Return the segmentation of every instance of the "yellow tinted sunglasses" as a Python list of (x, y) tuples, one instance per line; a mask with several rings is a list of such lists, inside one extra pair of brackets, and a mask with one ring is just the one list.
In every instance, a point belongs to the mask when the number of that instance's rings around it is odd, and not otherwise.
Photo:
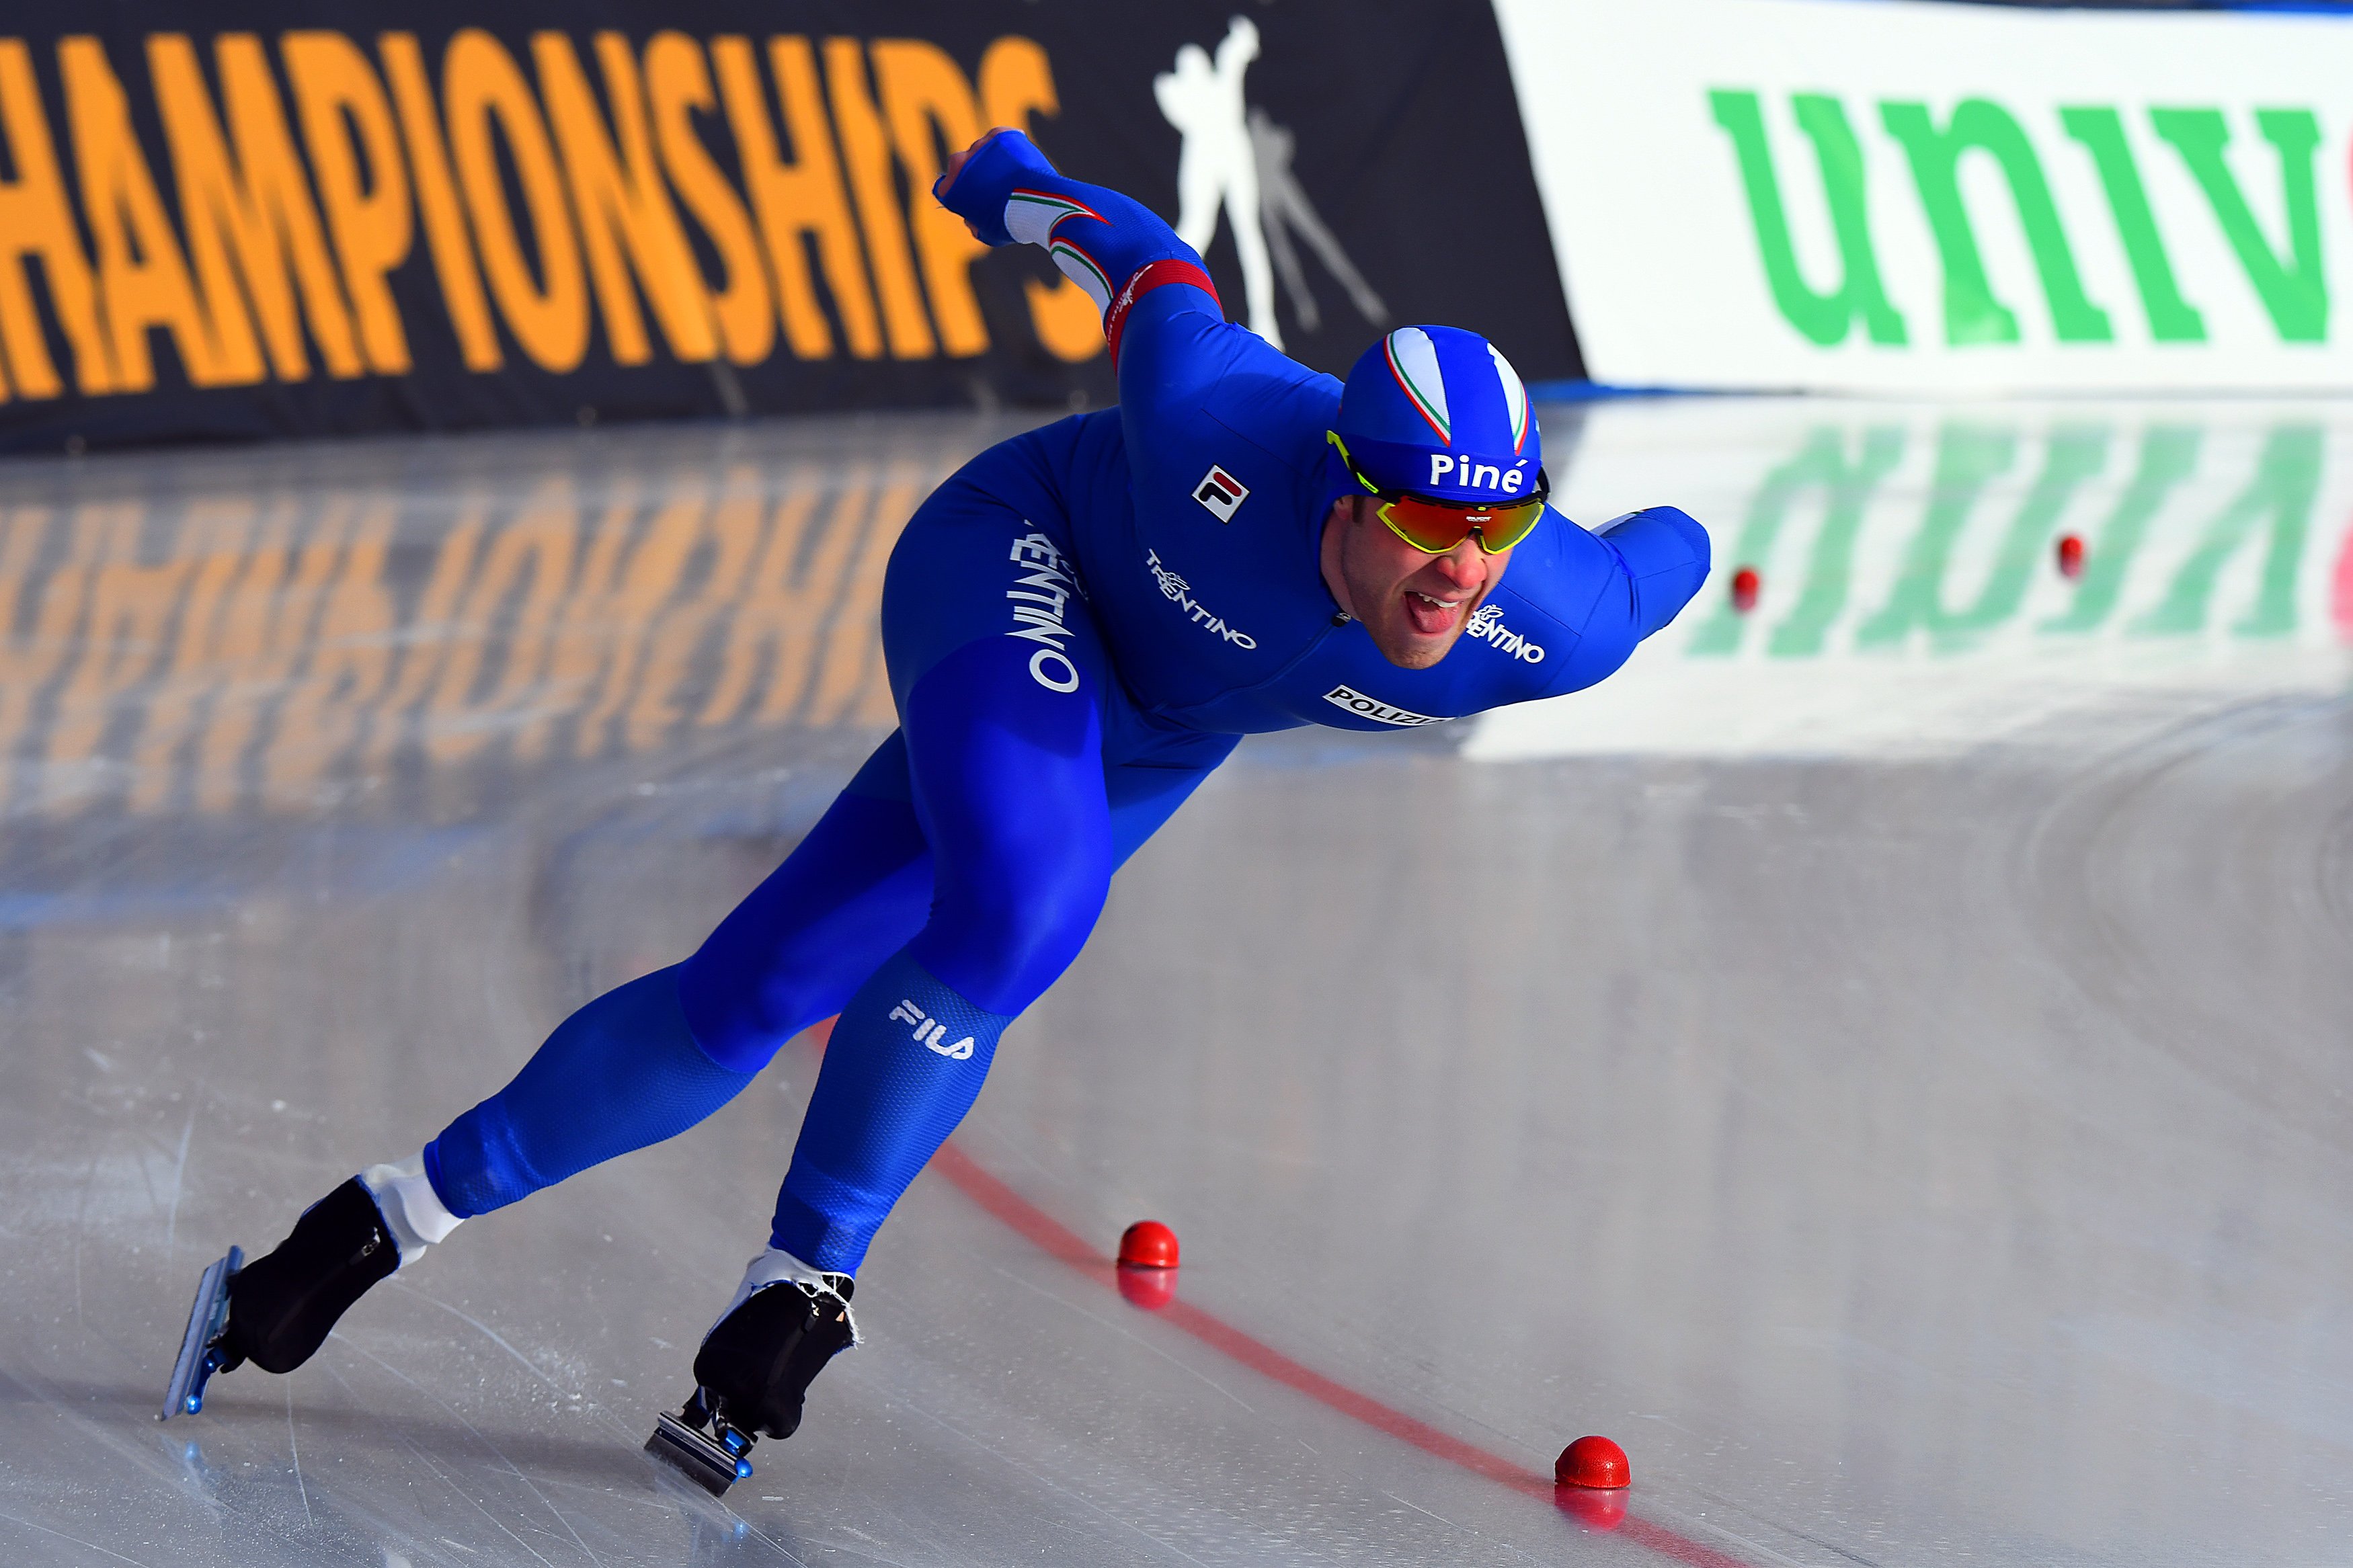
[(1338, 433), (1327, 430), (1327, 440), (1336, 448), (1353, 478), (1380, 501), (1376, 513), (1393, 532), (1418, 550), (1432, 555), (1449, 553), (1474, 535), (1482, 552), (1493, 555), (1506, 552), (1526, 538), (1543, 516), (1549, 492), (1548, 478), (1540, 467), (1535, 490), (1527, 497), (1509, 502), (1474, 503), (1441, 500), (1379, 487), (1357, 468)]

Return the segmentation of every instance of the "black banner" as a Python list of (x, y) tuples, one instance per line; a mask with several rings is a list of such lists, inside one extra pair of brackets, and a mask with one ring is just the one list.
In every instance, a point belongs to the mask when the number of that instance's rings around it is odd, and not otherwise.
[(192, 15), (179, 7), (21, 8), (0, 39), (0, 450), (72, 450), (139, 442), (975, 403), (1086, 406), (1115, 395), (1092, 303), (1034, 249), (987, 253), (927, 194), (944, 156), (991, 123), (1022, 124), (1065, 171), (1141, 198), (1202, 247), (1229, 311), (1315, 366), (1342, 373), (1383, 326), (1441, 321), (1488, 333), (1533, 382), (1580, 374), (1493, 15), (1483, 3), (1100, 5), (807, 5), (692, 0), (646, 7), (368, 0), (335, 7), (227, 0)]

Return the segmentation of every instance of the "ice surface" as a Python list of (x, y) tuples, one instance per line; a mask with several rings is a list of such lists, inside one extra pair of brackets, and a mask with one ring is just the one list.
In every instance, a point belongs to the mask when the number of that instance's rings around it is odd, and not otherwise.
[[(1011, 1034), (973, 1120), (881, 1235), (857, 1298), (867, 1344), (818, 1381), (806, 1426), (717, 1505), (638, 1452), (765, 1225), (818, 1058), (800, 1044), (709, 1124), (475, 1223), (363, 1301), (308, 1367), (217, 1377), (200, 1416), (153, 1422), (196, 1273), (234, 1242), (257, 1252), (353, 1170), (407, 1153), (502, 1079), (569, 1006), (685, 952), (787, 848), (890, 721), (871, 624), (882, 552), (923, 489), (1009, 426), (936, 416), (12, 462), (0, 470), (6, 784), (0, 850), (0, 1560), (12, 1564), (1259, 1563), (2306, 1564), (2353, 1557), (2353, 837), (2346, 410), (2331, 405), (1913, 406), (1712, 400), (1545, 414), (1577, 516), (1677, 500), (1767, 574), (1757, 616), (1726, 624), (1710, 593), (1609, 688), (1461, 735), (1252, 742), (1129, 868), (1079, 965)], [(1607, 1531), (1359, 1417), (1383, 1412), (1539, 1477), (1570, 1437), (1604, 1432), (1632, 1457), (1631, 1521)], [(1132, 1306), (1107, 1262), (1124, 1225), (1149, 1215), (1182, 1237), (1176, 1312)], [(1825, 547), (1833, 496), (1799, 482), (1895, 447)], [(2155, 441), (2172, 470), (2130, 542), (2110, 531)], [(2048, 542), (2072, 530), (2123, 570), (2066, 584)], [(1363, 1403), (1314, 1397), (1283, 1363)]]

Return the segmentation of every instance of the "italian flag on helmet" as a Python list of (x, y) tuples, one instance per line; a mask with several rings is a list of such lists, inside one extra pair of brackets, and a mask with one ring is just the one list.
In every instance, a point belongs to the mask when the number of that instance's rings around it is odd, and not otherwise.
[(1380, 487), (1457, 501), (1510, 500), (1534, 490), (1542, 463), (1541, 441), (1522, 380), (1505, 357), (1481, 335), (1459, 329), (1432, 325), (1403, 327), (1390, 331), (1366, 351), (1347, 377), (1335, 427), (1360, 471)]

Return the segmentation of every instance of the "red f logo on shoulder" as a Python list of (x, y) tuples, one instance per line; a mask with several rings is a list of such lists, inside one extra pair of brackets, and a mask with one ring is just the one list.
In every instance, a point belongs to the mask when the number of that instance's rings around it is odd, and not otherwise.
[(1221, 523), (1229, 523), (1250, 491), (1221, 467), (1213, 465), (1194, 491), (1194, 498), (1217, 517)]

